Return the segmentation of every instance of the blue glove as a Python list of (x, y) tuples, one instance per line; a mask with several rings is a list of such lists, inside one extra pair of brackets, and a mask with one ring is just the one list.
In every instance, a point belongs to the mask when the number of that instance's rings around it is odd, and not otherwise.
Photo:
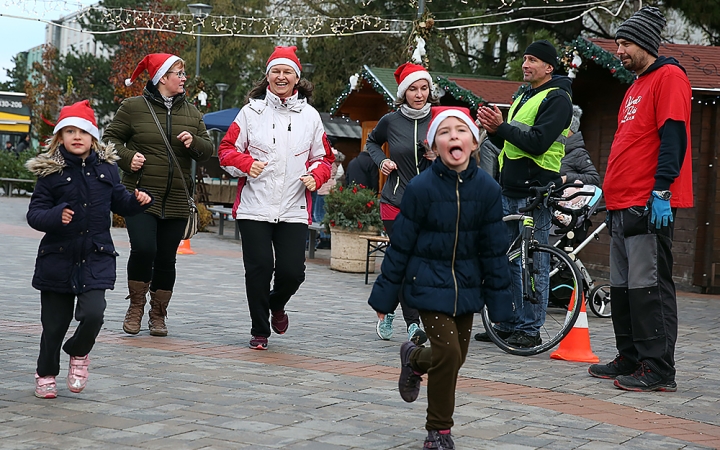
[(673, 217), (669, 200), (664, 200), (661, 198), (653, 191), (650, 199), (651, 211), (651, 222), (655, 224), (656, 229), (667, 226), (673, 221)]

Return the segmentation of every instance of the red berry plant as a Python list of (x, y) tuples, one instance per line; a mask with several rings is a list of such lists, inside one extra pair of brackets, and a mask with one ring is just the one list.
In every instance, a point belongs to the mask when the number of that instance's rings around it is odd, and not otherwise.
[(382, 223), (379, 210), (379, 203), (376, 192), (362, 185), (352, 184), (344, 187), (340, 185), (332, 189), (330, 193), (325, 196), (324, 206), (326, 213), (322, 222), (328, 232), (335, 227), (339, 227), (372, 231), (382, 229)]

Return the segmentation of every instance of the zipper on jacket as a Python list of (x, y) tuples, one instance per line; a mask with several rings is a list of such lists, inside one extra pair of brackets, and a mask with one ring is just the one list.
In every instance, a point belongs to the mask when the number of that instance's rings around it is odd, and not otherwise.
[[(172, 162), (172, 156), (168, 153), (173, 150), (170, 148), (166, 149), (168, 162), (168, 177), (166, 189), (165, 193), (164, 193), (161, 205), (161, 218), (165, 219), (165, 213), (166, 203), (171, 191), (172, 187), (172, 183), (174, 176), (174, 166)], [(166, 131), (168, 142), (172, 142), (170, 134), (172, 122), (171, 115), (171, 109), (167, 109), (166, 116)], [(179, 175), (182, 176), (182, 173)]]
[(455, 297), (454, 310), (453, 317), (457, 316), (458, 301), (459, 293), (457, 280), (455, 270), (455, 265), (457, 248), (459, 237), (459, 231), (460, 209), (461, 204), (460, 201), (459, 189), (459, 185), (462, 181), (459, 174), (456, 180), (456, 192), (457, 212), (455, 232), (455, 238), (453, 250), (452, 262), (451, 269), (455, 290)]
[(419, 174), (420, 173), (418, 156), (417, 146), (418, 138), (418, 119), (414, 120), (414, 138), (413, 143), (415, 158), (415, 165), (417, 174)]

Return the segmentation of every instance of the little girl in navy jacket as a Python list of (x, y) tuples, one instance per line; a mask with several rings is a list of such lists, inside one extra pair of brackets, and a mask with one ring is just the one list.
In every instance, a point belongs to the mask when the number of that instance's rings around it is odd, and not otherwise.
[(397, 304), (398, 293), (401, 289), (408, 305), (419, 310), (431, 347), (417, 346), (408, 340), (401, 347), (400, 394), (405, 401), (412, 402), (418, 398), (423, 374), (428, 374), (428, 403), (426, 425), (428, 433), (423, 448), (438, 449), (455, 449), (450, 432), (455, 403), (455, 388), (459, 370), (465, 360), (471, 338), (473, 315), (486, 306), (493, 321), (505, 320), (512, 316), (511, 276), (506, 252), (508, 245), (503, 216), (500, 187), (487, 173), (478, 169), (476, 161), (471, 155), (478, 147), (479, 130), (473, 121), (467, 108), (447, 107), (434, 107), (426, 141), (439, 156), (430, 167), (411, 180), (403, 196), (389, 246), (368, 302), (381, 318), (394, 311)]
[[(118, 159), (113, 147), (100, 143), (94, 112), (87, 100), (62, 108), (48, 151), (28, 161), (25, 166), (39, 178), (30, 202), (27, 220), (31, 227), (45, 233), (39, 246), (32, 286), (41, 291), (41, 320), (43, 329), (35, 378), (36, 382), (35, 395), (40, 398), (54, 398), (58, 395), (55, 378), (59, 373), (61, 348), (71, 356), (66, 383), (71, 392), (79, 393), (85, 388), (88, 377), (89, 353), (101, 328), (106, 305), (105, 290), (114, 288), (116, 276), (116, 254), (110, 232), (111, 211), (124, 216), (139, 214), (152, 204), (152, 197), (147, 193), (136, 190), (133, 196), (120, 184), (118, 170), (114, 162)], [(79, 323), (74, 334), (62, 345), (63, 340), (74, 314)]]

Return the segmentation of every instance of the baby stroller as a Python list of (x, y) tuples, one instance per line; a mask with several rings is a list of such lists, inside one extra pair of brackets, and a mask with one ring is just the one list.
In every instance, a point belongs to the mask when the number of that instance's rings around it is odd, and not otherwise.
[[(579, 191), (587, 193), (567, 202), (561, 202), (564, 211), (553, 210), (553, 224), (550, 231), (550, 244), (567, 252), (575, 262), (583, 277), (583, 287), (585, 298), (591, 310), (599, 317), (611, 317), (609, 285), (595, 286), (592, 278), (577, 254), (590, 242), (597, 237), (607, 226), (604, 222), (588, 235), (589, 231), (592, 226), (591, 216), (605, 211), (605, 207), (600, 207), (602, 196), (602, 191), (599, 187), (591, 185), (580, 185), (565, 189), (564, 197)], [(551, 273), (548, 307), (568, 308), (567, 302), (572, 292), (572, 276), (568, 268)]]

